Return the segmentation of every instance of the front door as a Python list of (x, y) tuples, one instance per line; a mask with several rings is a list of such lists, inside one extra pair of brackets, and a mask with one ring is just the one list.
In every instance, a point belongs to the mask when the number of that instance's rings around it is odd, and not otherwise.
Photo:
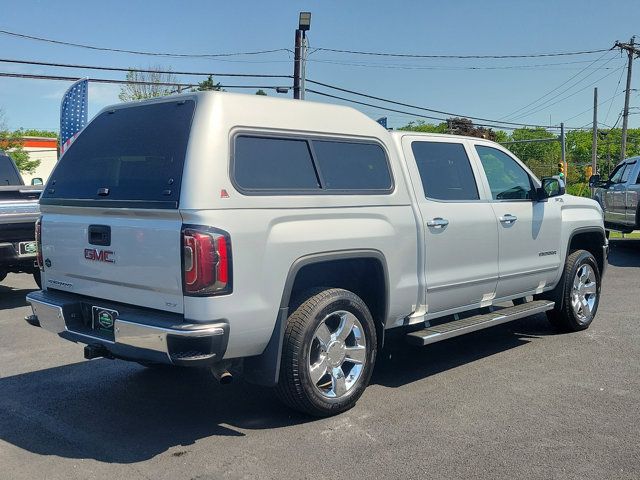
[(605, 221), (619, 224), (625, 222), (625, 211), (622, 209), (624, 200), (624, 190), (623, 177), (628, 169), (627, 164), (621, 164), (613, 171), (607, 184), (607, 188), (604, 194), (605, 216)]
[(544, 287), (554, 281), (561, 261), (561, 208), (563, 201), (562, 197), (555, 197), (537, 202), (533, 180), (520, 163), (504, 151), (493, 146), (476, 143), (475, 149), (485, 173), (492, 200), (491, 204), (498, 222), (499, 238), (499, 279), (495, 297), (500, 298), (523, 294), (541, 293)]
[(422, 252), (426, 273), (427, 315), (490, 304), (494, 296), (498, 272), (498, 226), (490, 204), (482, 200), (476, 180), (479, 174), (477, 167), (471, 164), (465, 142), (446, 138), (438, 139), (408, 136), (403, 138), (403, 147), (408, 163), (423, 223), (424, 242)]

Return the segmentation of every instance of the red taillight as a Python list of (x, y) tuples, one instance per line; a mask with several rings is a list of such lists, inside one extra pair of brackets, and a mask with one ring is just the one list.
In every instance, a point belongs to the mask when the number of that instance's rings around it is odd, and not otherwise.
[(37, 246), (37, 254), (36, 258), (37, 264), (40, 270), (43, 271), (44, 269), (42, 250), (41, 227), (41, 218), (38, 218), (35, 224), (35, 238)]
[(219, 230), (200, 226), (196, 227), (184, 227), (182, 231), (183, 249), (184, 291), (186, 295), (206, 296), (231, 293), (231, 272), (230, 239), (228, 234)]

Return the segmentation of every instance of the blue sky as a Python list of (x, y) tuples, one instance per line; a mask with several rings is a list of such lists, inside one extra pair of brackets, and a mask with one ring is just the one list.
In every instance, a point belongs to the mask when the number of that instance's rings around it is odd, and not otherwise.
[[(577, 77), (527, 110), (515, 121), (548, 125), (564, 121), (575, 128), (590, 123), (593, 86), (598, 86), (600, 101), (615, 97), (599, 106), (601, 122), (614, 124), (622, 108), (626, 58), (615, 52), (576, 56), (498, 60), (462, 60), (387, 58), (314, 51), (317, 47), (397, 53), (469, 55), (502, 55), (602, 49), (640, 34), (640, 5), (637, 0), (529, 1), (379, 1), (290, 0), (218, 2), (214, 1), (119, 1), (99, 2), (0, 0), (0, 29), (59, 40), (114, 48), (177, 53), (220, 53), (292, 47), (299, 10), (312, 11), (308, 78), (403, 102), (466, 115), (499, 119), (537, 99), (579, 73)], [(292, 74), (292, 58), (288, 52), (220, 59), (162, 58), (98, 51), (55, 45), (0, 35), (0, 58), (109, 66), (144, 68), (153, 65), (189, 71)], [(0, 105), (9, 128), (33, 128), (57, 130), (60, 98), (70, 82), (0, 78)], [(0, 62), (0, 72), (113, 78), (122, 79), (123, 73), (9, 64)], [(118, 102), (118, 85), (91, 84), (90, 89), (90, 117), (107, 104)], [(398, 127), (417, 117), (385, 112), (377, 108), (357, 107), (373, 118), (388, 115), (390, 126)], [(630, 126), (640, 126), (640, 108), (631, 110)], [(640, 64), (638, 60), (632, 87), (640, 89)], [(640, 91), (632, 92), (632, 106), (640, 106)], [(245, 84), (263, 83), (274, 86), (279, 81), (249, 80)], [(184, 82), (198, 81), (202, 78), (181, 76)], [(330, 101), (309, 93), (308, 100)], [(479, 70), (468, 70), (461, 67), (483, 67)], [(223, 83), (241, 80), (217, 79)]]

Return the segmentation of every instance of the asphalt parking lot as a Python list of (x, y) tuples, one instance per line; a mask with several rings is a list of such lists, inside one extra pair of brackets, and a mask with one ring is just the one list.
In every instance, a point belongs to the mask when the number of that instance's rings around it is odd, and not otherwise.
[(423, 348), (394, 347), (377, 366), (372, 383), (354, 409), (333, 419), (312, 419), (293, 413), (279, 404), (271, 391), (239, 382), (229, 386), (219, 386), (204, 372), (179, 370), (153, 371), (123, 361), (83, 360), (82, 348), (26, 324), (22, 319), (29, 311), (23, 297), (36, 286), (28, 275), (9, 275), (0, 286), (0, 479), (86, 479), (353, 478), (497, 478), (640, 479), (640, 241), (612, 241), (613, 245), (597, 319), (588, 331), (574, 334), (554, 334), (543, 314)]

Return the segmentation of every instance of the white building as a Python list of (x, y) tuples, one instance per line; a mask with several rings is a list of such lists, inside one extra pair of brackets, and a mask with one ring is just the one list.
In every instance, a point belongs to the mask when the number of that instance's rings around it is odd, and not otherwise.
[(44, 184), (46, 182), (56, 164), (58, 159), (57, 138), (39, 137), (32, 137), (28, 136), (23, 138), (24, 144), (23, 143), (24, 150), (28, 152), (30, 160), (40, 160), (40, 164), (33, 173), (20, 172), (26, 185), (30, 184), (33, 178), (41, 178)]

